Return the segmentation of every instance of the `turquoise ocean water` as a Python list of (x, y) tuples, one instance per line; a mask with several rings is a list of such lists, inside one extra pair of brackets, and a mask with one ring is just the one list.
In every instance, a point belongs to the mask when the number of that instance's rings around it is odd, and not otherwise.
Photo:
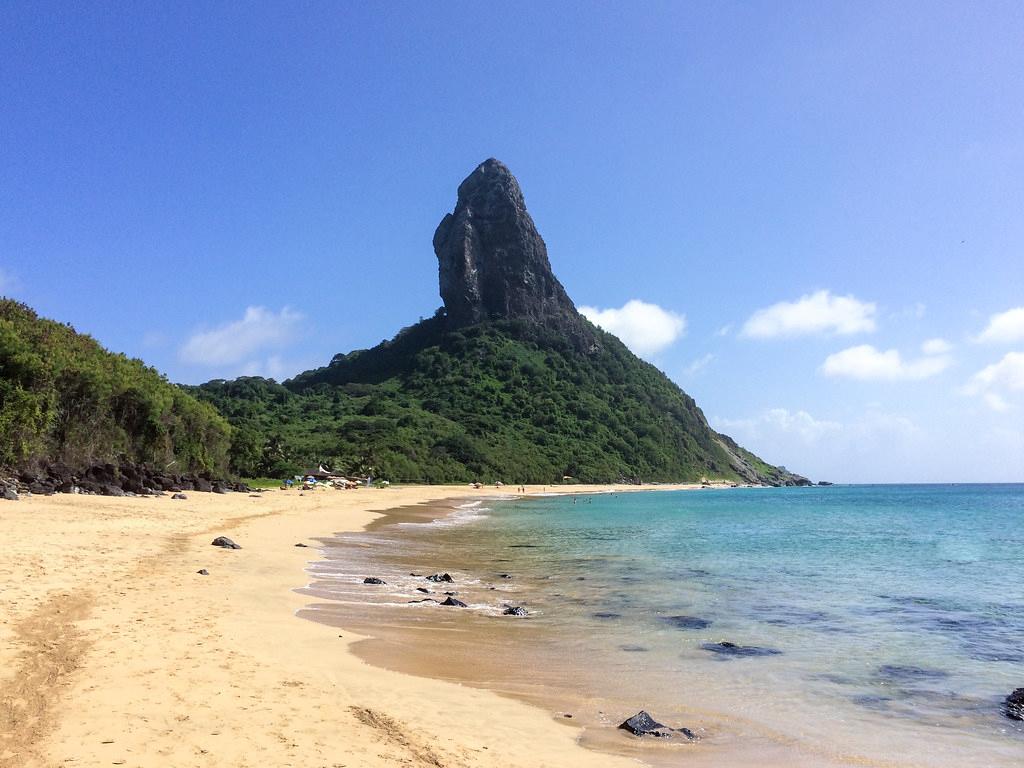
[[(613, 727), (619, 715), (644, 706), (662, 719), (700, 729), (706, 744), (736, 755), (736, 764), (757, 764), (751, 754), (763, 754), (765, 764), (1024, 765), (1024, 728), (1000, 715), (1000, 700), (1024, 682), (1024, 485), (892, 485), (789, 489), (741, 489), (536, 497), (524, 500), (475, 502), (434, 525), (399, 525), (335, 541), (314, 571), (310, 593), (333, 600), (325, 609), (372, 625), (386, 610), (389, 624), (433, 624), (442, 613), (447, 627), (467, 628), (467, 644), (506, 658), (510, 679), (534, 676), (538, 683), (576, 695), (584, 722)], [(433, 603), (416, 603), (419, 571), (450, 570), (468, 610), (454, 613)], [(359, 580), (371, 571), (389, 584), (371, 595)], [(525, 606), (531, 616), (519, 620), (499, 616), (507, 603)], [(724, 641), (755, 650), (741, 656), (715, 645)], [(497, 667), (481, 662), (486, 679), (501, 677)]]

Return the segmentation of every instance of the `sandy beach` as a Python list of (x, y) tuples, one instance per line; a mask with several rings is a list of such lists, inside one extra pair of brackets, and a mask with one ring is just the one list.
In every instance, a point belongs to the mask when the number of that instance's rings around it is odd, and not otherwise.
[[(366, 637), (295, 617), (309, 599), (292, 591), (306, 583), (305, 564), (317, 557), (315, 537), (363, 529), (387, 509), (428, 501), (494, 495), (494, 488), (420, 487), (307, 493), (270, 491), (261, 495), (188, 493), (188, 500), (72, 496), (30, 497), (0, 507), (0, 766), (591, 766), (636, 765), (633, 761), (591, 751), (576, 744), (580, 729), (540, 709), (483, 690), (374, 668), (355, 657), (348, 646)], [(230, 551), (209, 545), (215, 535), (229, 536), (244, 548)], [(572, 485), (561, 492), (582, 493), (599, 489)]]

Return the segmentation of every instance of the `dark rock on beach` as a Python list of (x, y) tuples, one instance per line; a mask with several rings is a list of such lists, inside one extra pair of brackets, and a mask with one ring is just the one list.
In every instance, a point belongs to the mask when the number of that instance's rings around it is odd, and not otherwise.
[(1024, 721), (1024, 687), (1017, 689), (1006, 697), (1003, 704), (1003, 711), (1006, 717), (1015, 720)]
[(700, 646), (703, 649), (720, 655), (724, 657), (758, 657), (780, 655), (781, 651), (770, 648), (754, 646), (743, 646), (727, 641), (722, 641), (715, 643), (705, 643)]
[(58, 461), (44, 461), (34, 469), (21, 472), (18, 477), (20, 487), (35, 494), (67, 493), (118, 496), (159, 496), (166, 492), (177, 493), (189, 490), (216, 490), (215, 485), (224, 493), (231, 491), (250, 491), (249, 487), (244, 483), (222, 479), (214, 482), (207, 477), (202, 477), (195, 474), (176, 475), (144, 464), (138, 464), (125, 461), (119, 464), (108, 463), (88, 465), (74, 469)]
[(229, 538), (224, 536), (218, 536), (210, 543), (214, 546), (229, 549), (241, 549), (242, 547)]
[(383, 585), (387, 583), (383, 580), (376, 577), (367, 577), (363, 579), (363, 584), (376, 585)]
[(459, 607), (467, 607), (467, 605), (461, 601), (453, 597), (449, 596), (440, 605), (444, 606)]
[(697, 617), (682, 615), (666, 616), (659, 617), (661, 621), (679, 629), (704, 629), (712, 625), (712, 621)]
[(187, 496), (185, 494), (181, 493), (175, 493), (170, 497), (174, 500), (187, 500)]
[(200, 575), (208, 576), (209, 572), (205, 568), (197, 571), (197, 574)]
[(503, 615), (516, 616), (527, 616), (528, 612), (523, 608), (519, 606), (507, 606), (503, 611)]
[(434, 574), (425, 578), (430, 581), (437, 583), (441, 582), (452, 583), (455, 581), (447, 572), (442, 574)]
[(294, 546), (298, 548), (307, 548), (308, 546), (307, 544), (303, 543), (296, 543)]
[(4, 487), (1, 495), (3, 499), (10, 501), (15, 501), (19, 500), (19, 496), (16, 490), (9, 487)]
[(426, 594), (429, 594), (429, 590), (423, 587), (418, 587), (417, 586), (416, 591)]
[(675, 732), (683, 735), (688, 739), (693, 740), (697, 739), (696, 733), (687, 728), (671, 728), (655, 720), (646, 712), (646, 711), (642, 710), (622, 723), (618, 727), (638, 736), (652, 736), (662, 738), (670, 738)]

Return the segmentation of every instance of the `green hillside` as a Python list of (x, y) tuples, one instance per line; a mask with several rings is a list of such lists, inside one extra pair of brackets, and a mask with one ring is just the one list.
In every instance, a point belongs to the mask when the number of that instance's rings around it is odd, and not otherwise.
[(403, 482), (442, 482), (489, 481), (552, 483), (566, 476), (585, 482), (697, 480), (701, 477), (786, 483), (789, 476), (765, 464), (710, 429), (696, 403), (655, 368), (634, 356), (617, 338), (591, 327), (596, 343), (589, 353), (581, 352), (556, 331), (535, 323), (513, 320), (487, 322), (449, 331), (441, 312), (374, 348), (336, 357), (329, 366), (302, 374), (284, 385), (257, 378), (213, 381), (191, 390), (218, 408), (238, 430), (232, 453), (235, 469), (245, 475), (281, 476), (325, 462), (344, 472), (372, 472), (377, 476)]
[(55, 321), (44, 319), (22, 303), (0, 298), (0, 467), (20, 470), (57, 462), (76, 469), (102, 464), (148, 464), (177, 472), (222, 472), (226, 469), (231, 427), (210, 405), (200, 402), (140, 361), (106, 351), (95, 340)]

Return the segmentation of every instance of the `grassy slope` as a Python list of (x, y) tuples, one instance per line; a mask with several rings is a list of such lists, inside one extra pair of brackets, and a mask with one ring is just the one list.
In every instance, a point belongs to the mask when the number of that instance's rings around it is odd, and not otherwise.
[[(328, 367), (300, 375), (285, 387), (260, 378), (210, 382), (193, 391), (219, 408), (240, 432), (232, 453), (236, 469), (243, 474), (280, 476), (326, 461), (347, 472), (372, 472), (395, 481), (450, 482), (471, 480), (548, 483), (569, 475), (587, 483), (625, 480), (674, 481), (708, 478), (737, 479), (735, 452), (708, 425), (694, 402), (654, 367), (636, 358), (614, 337), (594, 329), (601, 349), (582, 355), (557, 334), (536, 325), (511, 322), (485, 324), (452, 332), (443, 331), (441, 320), (435, 318), (417, 324), (375, 348), (336, 357)], [(773, 469), (751, 455), (761, 468)]]

